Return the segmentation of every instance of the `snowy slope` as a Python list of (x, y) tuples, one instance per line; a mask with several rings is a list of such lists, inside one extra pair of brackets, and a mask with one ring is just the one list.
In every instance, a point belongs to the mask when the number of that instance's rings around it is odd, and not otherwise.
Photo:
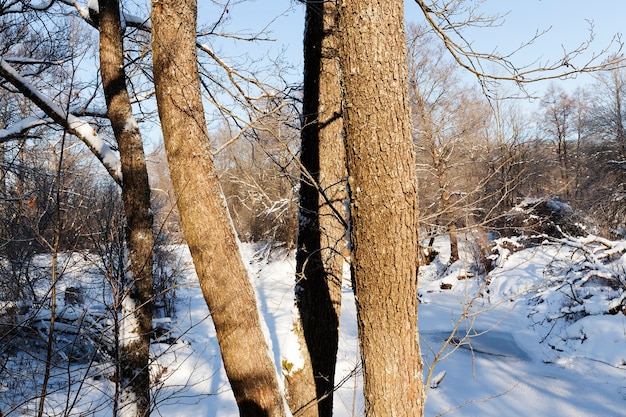
[[(156, 345), (158, 349), (170, 350), (168, 354), (159, 359), (160, 367), (167, 368), (166, 382), (158, 394), (163, 400), (158, 410), (161, 414), (171, 416), (193, 416), (200, 415), (210, 417), (239, 416), (222, 367), (213, 326), (193, 271), (189, 269), (185, 285), (179, 291), (178, 311), (180, 315), (176, 318), (180, 332), (185, 332), (181, 339), (187, 341), (181, 350), (178, 343), (172, 346)], [(274, 352), (274, 358), (279, 370), (283, 358), (292, 358), (296, 354), (292, 350), (297, 348), (290, 333), (293, 310), (293, 291), (295, 268), (292, 254), (277, 251), (267, 254), (262, 245), (242, 244), (242, 251), (248, 265), (251, 279), (257, 291), (258, 307), (264, 316)], [(337, 367), (337, 381), (343, 381), (336, 394), (337, 416), (362, 415), (362, 398), (360, 381), (354, 301), (351, 290), (345, 286), (343, 297), (344, 314), (341, 319), (342, 335)], [(176, 388), (186, 384), (192, 386), (176, 394)], [(188, 252), (184, 249), (183, 256), (188, 257)]]

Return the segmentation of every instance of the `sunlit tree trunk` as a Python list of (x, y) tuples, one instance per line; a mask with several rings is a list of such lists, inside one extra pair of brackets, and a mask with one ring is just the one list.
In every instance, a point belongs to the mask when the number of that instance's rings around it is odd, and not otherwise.
[(298, 244), (296, 274), (296, 304), (298, 308), (300, 323), (295, 323), (301, 345), (306, 345), (304, 367), (289, 373), (286, 378), (288, 399), (291, 410), (301, 416), (332, 416), (335, 365), (338, 344), (343, 264), (343, 252), (345, 248), (345, 220), (344, 211), (346, 171), (340, 112), (341, 96), (337, 50), (337, 9), (334, 1), (322, 2), (307, 2), (304, 43), (304, 68), (303, 125), (301, 135), (301, 160), (303, 171), (300, 184)]
[(423, 412), (422, 366), (417, 331), (417, 192), (415, 155), (411, 135), (410, 110), (408, 100), (406, 49), (404, 30), (403, 2), (399, 0), (375, 1), (343, 0), (339, 13), (341, 67), (344, 90), (344, 123), (350, 202), (350, 233), (352, 248), (352, 264), (359, 336), (362, 358), (366, 417), (421, 416)]
[(235, 235), (215, 170), (204, 117), (196, 52), (196, 23), (197, 5), (195, 1), (153, 0), (151, 14), (154, 75), (158, 108), (174, 191), (176, 195), (183, 231), (193, 259), (203, 294), (212, 316), (226, 373), (242, 416), (263, 417), (284, 416), (287, 412), (278, 382), (277, 373), (261, 328), (254, 292), (239, 252)]
[(150, 209), (150, 191), (142, 138), (132, 112), (130, 99), (126, 87), (122, 33), (120, 18), (119, 0), (99, 0), (100, 18), (100, 69), (110, 122), (117, 141), (121, 160), (122, 178), (122, 197), (126, 222), (125, 234), (128, 251), (129, 268), (124, 287), (129, 289), (129, 299), (122, 303), (122, 335), (120, 335), (120, 382), (122, 386), (122, 392), (120, 408), (124, 415), (146, 416), (150, 414), (150, 379), (149, 375), (150, 337), (152, 326), (153, 259), (154, 239), (152, 230), (153, 218)]

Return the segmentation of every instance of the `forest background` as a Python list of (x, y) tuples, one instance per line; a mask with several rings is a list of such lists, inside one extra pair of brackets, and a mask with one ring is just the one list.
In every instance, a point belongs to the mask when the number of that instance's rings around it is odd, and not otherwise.
[[(150, 343), (155, 338), (154, 319), (170, 316), (176, 280), (166, 261), (165, 245), (184, 242), (190, 246), (200, 283), (215, 324), (226, 371), (241, 413), (285, 414), (284, 398), (294, 413), (328, 413), (332, 398), (342, 263), (349, 258), (356, 295), (365, 288), (356, 310), (360, 320), (366, 413), (384, 415), (406, 406), (405, 415), (418, 415), (422, 407), (420, 354), (416, 345), (417, 265), (425, 266), (438, 259), (434, 239), (448, 235), (450, 264), (459, 259), (458, 236), (472, 236), (476, 274), (490, 271), (493, 238), (518, 234), (559, 237), (591, 234), (612, 239), (624, 239), (626, 140), (621, 36), (601, 37), (589, 20), (553, 55), (545, 52), (530, 62), (509, 52), (528, 53), (552, 33), (535, 28), (509, 51), (472, 42), (472, 31), (505, 28), (506, 14), (484, 12), (482, 2), (416, 2), (427, 22), (408, 24), (404, 38), (401, 1), (361, 11), (359, 1), (342, 5), (353, 14), (325, 9), (333, 2), (306, 5), (304, 81), (299, 82), (300, 65), (273, 51), (271, 27), (296, 13), (253, 31), (235, 15), (250, 2), (215, 3), (199, 12), (210, 19), (196, 26), (194, 2), (181, 2), (179, 14), (171, 3), (125, 4), (105, 0), (83, 4), (66, 1), (35, 2), (3, 1), (0, 8), (2, 110), (0, 124), (2, 167), (3, 335), (5, 371), (24, 337), (40, 350), (41, 387), (36, 398), (39, 416), (44, 414), (50, 381), (60, 363), (113, 364), (113, 411), (144, 416), (151, 408)], [(294, 326), (309, 357), (300, 369), (286, 363), (285, 398), (269, 355), (245, 266), (238, 255), (237, 239), (296, 250), (295, 301), (299, 312)], [(91, 257), (108, 285), (100, 302), (106, 312), (67, 317), (66, 307), (85, 298), (80, 288), (59, 286), (70, 251)], [(307, 76), (333, 76), (338, 63), (351, 70), (324, 85), (342, 97), (328, 99)], [(320, 17), (337, 17), (343, 30), (315, 49), (316, 30), (335, 26)], [(322, 150), (315, 137), (341, 121), (333, 150)], [(395, 365), (396, 384), (385, 383), (384, 366), (376, 361), (382, 350)], [(386, 57), (378, 67), (360, 59), (370, 52), (368, 40)], [(566, 89), (557, 80), (592, 73), (590, 80)], [(349, 17), (374, 12), (373, 26), (361, 27)], [(393, 303), (407, 303), (397, 317), (381, 295), (391, 290)], [(37, 268), (34, 259), (43, 252), (52, 255), (49, 267)], [(88, 324), (99, 330), (85, 340), (82, 329)], [(391, 31), (388, 37), (375, 35), (377, 23)], [(514, 215), (521, 210), (537, 210), (526, 219)], [(360, 119), (365, 112), (378, 120), (369, 124)], [(377, 97), (383, 104), (372, 107), (366, 97)], [(247, 340), (252, 348), (240, 349), (240, 340)], [(317, 49), (332, 53), (311, 58)]]

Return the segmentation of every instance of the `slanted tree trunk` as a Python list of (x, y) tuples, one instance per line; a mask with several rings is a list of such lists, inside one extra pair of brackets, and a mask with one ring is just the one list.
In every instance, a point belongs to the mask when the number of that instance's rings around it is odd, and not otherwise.
[(304, 368), (287, 373), (286, 379), (288, 403), (292, 411), (299, 416), (332, 416), (334, 380), (339, 331), (343, 262), (343, 252), (345, 248), (345, 220), (344, 211), (346, 170), (340, 111), (341, 97), (337, 50), (337, 9), (335, 1), (322, 2), (307, 2), (304, 43), (304, 68), (303, 125), (301, 133), (301, 162), (303, 170), (300, 183), (299, 225), (296, 261), (296, 304), (298, 308), (300, 322), (295, 324), (305, 358)]
[(122, 330), (125, 334), (120, 335), (120, 376), (119, 381), (122, 385), (121, 408), (124, 415), (146, 416), (150, 414), (150, 378), (149, 374), (150, 338), (152, 328), (153, 262), (154, 239), (152, 230), (153, 218), (150, 209), (150, 190), (141, 134), (132, 112), (130, 100), (126, 87), (122, 33), (120, 18), (119, 0), (99, 0), (100, 27), (100, 67), (109, 118), (117, 141), (121, 160), (122, 178), (122, 196), (126, 225), (125, 236), (128, 247), (129, 272), (124, 287), (129, 289), (129, 300), (123, 302), (122, 321)]
[(422, 379), (422, 368), (417, 329), (417, 192), (415, 155), (411, 135), (410, 110), (408, 98), (406, 47), (404, 31), (403, 2), (399, 0), (373, 1), (343, 0), (339, 13), (341, 67), (344, 90), (344, 126), (349, 180), (351, 256), (364, 381), (365, 413), (368, 417), (408, 416), (417, 417), (423, 415), (424, 397)]
[(285, 416), (287, 411), (278, 384), (276, 368), (269, 353), (268, 344), (262, 332), (253, 289), (240, 255), (235, 235), (214, 167), (203, 110), (196, 52), (196, 20), (197, 6), (195, 1), (153, 0), (151, 14), (154, 75), (158, 108), (170, 170), (184, 234), (192, 256), (203, 294), (213, 319), (226, 373), (242, 416), (259, 417)]

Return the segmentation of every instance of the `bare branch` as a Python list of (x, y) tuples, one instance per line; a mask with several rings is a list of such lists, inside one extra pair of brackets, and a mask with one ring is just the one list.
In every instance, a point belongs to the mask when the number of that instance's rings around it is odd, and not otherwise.
[(24, 78), (6, 61), (0, 56), (0, 75), (7, 80), (36, 105), (49, 117), (69, 132), (83, 141), (95, 156), (100, 160), (111, 176), (120, 185), (122, 180), (121, 165), (119, 159), (94, 128), (86, 122), (71, 114), (67, 114), (62, 108), (54, 103), (47, 97), (36, 89)]
[[(430, 4), (423, 0), (415, 0), (435, 34), (443, 43), (458, 65), (476, 76), (485, 93), (491, 98), (491, 87), (501, 81), (510, 81), (516, 83), (524, 92), (524, 85), (543, 80), (570, 78), (578, 74), (593, 72), (622, 67), (626, 65), (626, 58), (621, 55), (624, 45), (620, 35), (616, 34), (608, 45), (599, 51), (588, 54), (595, 37), (593, 22), (589, 21), (589, 38), (570, 51), (564, 48), (560, 58), (544, 62), (536, 61), (521, 67), (512, 61), (512, 57), (521, 50), (534, 43), (549, 30), (537, 31), (533, 37), (511, 52), (503, 54), (496, 50), (489, 52), (476, 51), (470, 41), (462, 34), (462, 29), (468, 27), (492, 27), (502, 25), (505, 15), (486, 16), (476, 11), (482, 1), (472, 2), (471, 6), (464, 5), (464, 0), (436, 1)], [(485, 64), (495, 65), (497, 69), (504, 71), (502, 75), (484, 69)], [(454, 16), (465, 16), (460, 20), (455, 20)], [(582, 59), (580, 63), (575, 62)]]

